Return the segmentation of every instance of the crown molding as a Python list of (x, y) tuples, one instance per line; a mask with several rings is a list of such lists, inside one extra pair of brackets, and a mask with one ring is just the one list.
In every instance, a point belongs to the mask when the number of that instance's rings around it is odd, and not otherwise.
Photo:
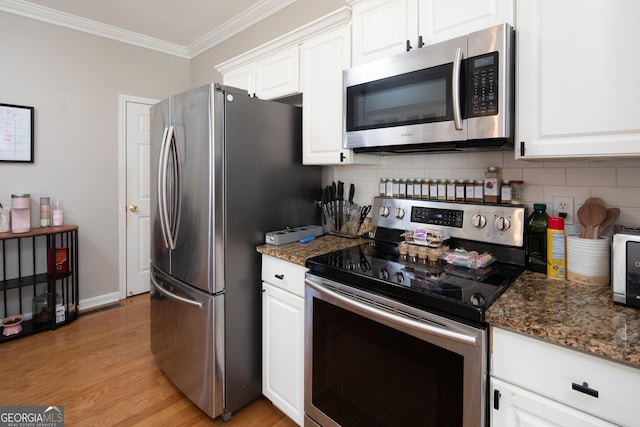
[(297, 0), (262, 0), (239, 15), (197, 40), (186, 48), (192, 58), (231, 37), (237, 34), (269, 16), (294, 3)]
[(235, 57), (216, 65), (215, 68), (219, 73), (224, 74), (230, 70), (259, 59), (278, 50), (287, 48), (300, 43), (306, 39), (323, 32), (342, 26), (349, 24), (351, 19), (351, 7), (345, 6), (286, 34)]
[(297, 1), (295, 0), (263, 0), (222, 26), (217, 28), (187, 47), (167, 42), (123, 29), (30, 3), (18, 0), (0, 0), (0, 10), (30, 18), (126, 43), (180, 57), (190, 59), (207, 50), (265, 18)]

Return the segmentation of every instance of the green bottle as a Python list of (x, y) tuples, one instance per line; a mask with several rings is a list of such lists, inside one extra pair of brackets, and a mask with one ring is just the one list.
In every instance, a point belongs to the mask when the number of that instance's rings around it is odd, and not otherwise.
[(529, 217), (526, 226), (525, 243), (526, 241), (526, 267), (530, 270), (543, 273), (547, 272), (546, 261), (547, 246), (546, 241), (546, 233), (549, 215), (546, 212), (546, 204), (536, 203), (534, 206), (534, 211)]

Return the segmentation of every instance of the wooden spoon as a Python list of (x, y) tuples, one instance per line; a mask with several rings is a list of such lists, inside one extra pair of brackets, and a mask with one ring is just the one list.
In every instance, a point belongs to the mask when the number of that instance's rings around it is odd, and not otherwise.
[[(588, 229), (585, 232), (585, 238), (597, 239), (598, 237), (600, 224), (595, 224), (591, 230)], [(605, 203), (601, 198), (593, 197), (585, 200), (585, 204), (588, 204), (587, 203), (600, 205), (606, 208), (606, 204)], [(590, 230), (591, 232), (591, 236), (589, 236), (589, 235)]]
[(602, 223), (606, 216), (606, 207), (598, 203), (586, 202), (577, 210), (577, 216), (583, 227), (581, 238), (594, 238), (593, 233), (594, 227)]
[(620, 212), (620, 208), (608, 208), (606, 212), (605, 218), (599, 226), (594, 227), (594, 238), (597, 239), (611, 226), (616, 222), (619, 216)]

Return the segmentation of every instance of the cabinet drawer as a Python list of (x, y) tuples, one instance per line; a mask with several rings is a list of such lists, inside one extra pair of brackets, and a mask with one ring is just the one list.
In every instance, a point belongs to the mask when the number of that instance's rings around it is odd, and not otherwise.
[(262, 255), (262, 280), (273, 285), (304, 298), (304, 281), (307, 268), (290, 262), (266, 255)]
[(635, 368), (537, 339), (497, 328), (491, 327), (491, 375), (547, 397), (604, 419), (625, 425), (633, 425), (637, 422), (635, 390), (640, 389), (640, 370)]

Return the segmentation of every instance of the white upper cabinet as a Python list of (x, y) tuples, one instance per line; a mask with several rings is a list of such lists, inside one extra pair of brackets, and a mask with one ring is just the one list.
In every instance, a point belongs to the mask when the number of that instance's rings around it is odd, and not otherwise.
[(379, 156), (358, 155), (342, 147), (343, 139), (343, 91), (342, 74), (344, 69), (350, 67), (351, 38), (349, 25), (331, 30), (304, 41), (301, 51), (301, 63), (303, 102), (303, 163), (308, 165), (349, 164), (365, 161), (379, 162)]
[(352, 14), (353, 36), (353, 65), (358, 65), (370, 61), (406, 51), (406, 43), (409, 39), (416, 48), (418, 30), (417, 13), (417, 0), (367, 0), (354, 4)]
[(224, 84), (247, 90), (251, 95), (255, 94), (260, 99), (273, 99), (288, 96), (300, 92), (299, 54), (299, 46), (294, 46), (283, 50), (274, 52), (253, 62), (241, 65), (225, 72), (223, 78)]
[(238, 67), (227, 72), (223, 75), (223, 84), (247, 90), (249, 94), (253, 95), (256, 91), (255, 88), (255, 63), (252, 62)]
[(640, 12), (640, 3), (636, 0), (567, 0), (548, 2), (533, 0), (519, 0), (517, 14), (517, 133), (515, 156), (520, 159), (623, 156), (640, 155), (640, 104), (636, 99), (640, 91), (640, 80), (637, 76), (640, 62), (637, 56), (640, 27), (637, 22)]
[(432, 0), (424, 1), (420, 0), (418, 10), (420, 34), (426, 44), (432, 44), (504, 23), (514, 26), (515, 12), (515, 0)]
[(425, 44), (432, 44), (505, 22), (514, 25), (514, 0), (363, 0), (353, 5), (353, 64), (356, 65), (387, 56), (405, 52), (407, 48), (407, 41), (413, 49), (420, 47), (420, 40)]
[(258, 61), (255, 66), (256, 80), (256, 93), (259, 98), (266, 99), (272, 99), (290, 95), (300, 92), (299, 53), (299, 46), (294, 47), (272, 54)]

